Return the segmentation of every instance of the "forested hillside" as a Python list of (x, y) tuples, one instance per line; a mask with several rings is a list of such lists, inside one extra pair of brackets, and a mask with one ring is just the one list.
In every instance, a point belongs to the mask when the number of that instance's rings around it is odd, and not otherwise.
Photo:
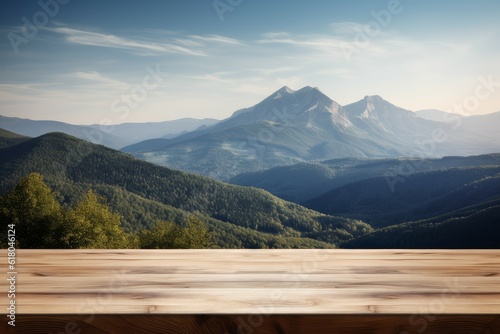
[(387, 178), (383, 177), (377, 177), (355, 182), (333, 190), (315, 199), (305, 202), (306, 206), (324, 213), (344, 216), (363, 220), (377, 228), (412, 221), (434, 217), (466, 207), (483, 203), (500, 197), (500, 166), (485, 166), (481, 167), (451, 168), (446, 170), (412, 174), (405, 177), (400, 176), (393, 189)]
[(0, 149), (3, 148), (15, 145), (23, 142), (30, 139), (28, 138), (30, 137), (25, 137), (9, 131), (0, 128)]
[(443, 170), (452, 168), (467, 167), (500, 166), (500, 153), (462, 157), (454, 156), (439, 158), (411, 158), (369, 159), (351, 158), (335, 159), (318, 162), (310, 162), (277, 167), (257, 172), (241, 174), (229, 180), (230, 183), (246, 186), (252, 186), (264, 189), (283, 199), (301, 204), (316, 197), (352, 182), (375, 177), (383, 177), (387, 176), (392, 180), (403, 179), (409, 175), (416, 173)]
[(380, 229), (372, 233), (353, 240), (349, 240), (341, 245), (342, 248), (366, 248), (370, 249), (403, 248), (456, 249), (500, 249), (500, 199), (490, 202), (460, 210), (426, 220), (405, 223)]
[(33, 172), (41, 173), (50, 187), (58, 193), (57, 198), (64, 207), (70, 207), (82, 200), (89, 189), (106, 196), (111, 209), (121, 215), (123, 227), (128, 231), (137, 231), (146, 227), (151, 228), (158, 220), (171, 221), (180, 224), (191, 215), (199, 217), (209, 228), (217, 245), (224, 247), (280, 248), (285, 247), (331, 247), (335, 244), (372, 231), (370, 226), (360, 221), (325, 215), (293, 203), (283, 201), (262, 190), (226, 184), (203, 177), (158, 166), (136, 159), (131, 156), (105, 147), (92, 144), (61, 133), (51, 133), (0, 150), (0, 192), (5, 193), (11, 189), (24, 177)]
[(18, 248), (50, 248), (55, 249), (88, 248), (92, 249), (145, 248), (207, 248), (213, 246), (212, 237), (202, 222), (194, 216), (190, 217), (186, 223), (180, 226), (172, 222), (159, 221), (150, 229), (143, 229), (137, 232), (126, 233), (121, 223), (121, 216), (117, 213), (111, 212), (106, 203), (105, 198), (97, 195), (91, 189), (87, 193), (85, 198), (72, 207), (64, 209), (57, 200), (54, 192), (45, 184), (41, 175), (37, 173), (31, 173), (20, 181), (12, 190), (0, 197), (0, 220), (7, 225), (10, 231), (14, 231), (13, 238), (0, 240), (0, 246), (4, 247), (11, 246)]

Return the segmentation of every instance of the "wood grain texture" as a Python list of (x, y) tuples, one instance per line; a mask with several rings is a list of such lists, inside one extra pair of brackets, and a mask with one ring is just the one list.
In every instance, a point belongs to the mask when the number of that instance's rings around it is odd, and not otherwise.
[[(31, 314), (59, 314), (78, 315), (89, 319), (99, 314), (500, 314), (500, 252), (493, 250), (17, 250), (16, 310), (18, 315)], [(6, 284), (2, 284), (0, 308), (5, 315), (8, 301)], [(8, 271), (5, 250), (0, 258), (4, 272)]]
[(16, 328), (8, 327), (4, 322), (0, 326), (0, 332), (8, 334), (14, 333), (21, 334), (150, 334), (158, 333), (181, 334), (285, 334), (306, 333), (311, 334), (320, 333), (337, 334), (361, 333), (380, 334), (384, 333), (405, 334), (441, 334), (445, 333), (462, 334), (495, 334), (500, 333), (500, 316), (490, 315), (440, 315), (431, 317), (407, 315), (283, 315), (259, 316), (250, 315), (97, 315), (90, 321), (86, 321), (83, 317), (75, 315), (22, 315), (18, 317)]

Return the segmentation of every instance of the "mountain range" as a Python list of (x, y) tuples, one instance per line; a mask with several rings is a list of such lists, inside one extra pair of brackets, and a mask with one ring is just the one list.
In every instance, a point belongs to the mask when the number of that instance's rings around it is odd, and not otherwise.
[(0, 116), (0, 148), (0, 196), (10, 190), (20, 179), (33, 172), (41, 173), (64, 207), (70, 207), (81, 200), (89, 188), (106, 198), (112, 210), (120, 214), (124, 228), (130, 232), (151, 228), (159, 219), (181, 224), (191, 215), (197, 216), (210, 230), (218, 247), (229, 248), (500, 248), (498, 216), (500, 205), (500, 113), (465, 117), (436, 110), (412, 111), (398, 107), (378, 96), (366, 96), (357, 102), (342, 106), (316, 88), (306, 87), (296, 91), (283, 87), (253, 107), (239, 110), (223, 121), (186, 119), (159, 123), (131, 123), (113, 126), (112, 131), (102, 131), (99, 125), (82, 126), (50, 121), (36, 121)]
[(154, 123), (125, 123), (106, 128), (96, 124), (85, 126), (52, 121), (38, 121), (0, 116), (0, 128), (27, 136), (34, 137), (51, 132), (62, 132), (86, 140), (124, 151), (144, 160), (172, 168), (204, 175), (226, 181), (242, 173), (261, 171), (274, 167), (343, 158), (373, 159), (378, 158), (413, 157), (427, 158), (449, 156), (464, 156), (500, 152), (500, 134), (497, 129), (500, 119), (500, 112), (466, 117), (437, 110), (423, 110), (415, 112), (398, 107), (378, 96), (366, 96), (357, 102), (342, 106), (324, 94), (319, 89), (308, 86), (296, 91), (285, 86), (254, 106), (236, 111), (232, 116), (221, 121), (210, 119), (185, 119)]
[(88, 125), (74, 125), (56, 121), (43, 121), (1, 116), (0, 114), (0, 128), (22, 135), (31, 137), (35, 137), (52, 132), (61, 132), (95, 143), (104, 145), (112, 148), (119, 149), (125, 146), (142, 141), (155, 138), (171, 138), (184, 133), (215, 124), (217, 120), (208, 118), (199, 120), (188, 118), (171, 121), (144, 123), (126, 123), (110, 126), (102, 126), (98, 124)]
[(481, 127), (482, 123), (490, 123), (492, 118), (499, 118), (500, 114), (464, 118), (460, 116), (440, 122), (424, 119), (414, 112), (396, 106), (377, 96), (367, 96), (358, 102), (342, 106), (321, 92), (318, 88), (306, 87), (296, 91), (283, 87), (253, 107), (237, 111), (230, 117), (211, 126), (169, 139), (165, 138), (141, 142), (122, 149), (142, 159), (173, 168), (198, 173), (222, 180), (227, 180), (239, 174), (303, 162), (340, 158), (429, 157), (439, 157), (449, 155), (467, 155), (496, 152), (500, 150), (499, 134), (495, 131), (484, 131)]

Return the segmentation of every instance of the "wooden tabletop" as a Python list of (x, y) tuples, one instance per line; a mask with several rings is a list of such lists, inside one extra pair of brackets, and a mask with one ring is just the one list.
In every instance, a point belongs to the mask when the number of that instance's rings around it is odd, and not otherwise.
[[(500, 314), (500, 251), (494, 250), (16, 250), (16, 314), (216, 314), (450, 314)], [(1, 284), (0, 307), (4, 315), (9, 302), (7, 297), (9, 285)], [(3, 271), (7, 276), (7, 253), (4, 249), (0, 260)]]

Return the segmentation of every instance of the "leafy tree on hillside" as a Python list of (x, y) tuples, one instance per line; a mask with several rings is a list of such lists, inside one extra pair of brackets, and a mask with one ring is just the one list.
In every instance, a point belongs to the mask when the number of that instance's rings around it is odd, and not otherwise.
[(62, 247), (61, 240), (61, 235), (63, 231), (62, 221), (63, 213), (60, 205), (51, 189), (44, 183), (42, 175), (36, 173), (32, 173), (25, 177), (9, 192), (0, 198), (0, 218), (4, 224), (16, 224), (16, 238), (19, 248), (58, 248)]
[(67, 231), (64, 240), (69, 248), (89, 248), (94, 249), (117, 248), (127, 248), (129, 239), (120, 225), (120, 215), (116, 213), (112, 213), (106, 205), (104, 198), (98, 196), (89, 190), (85, 199), (79, 203), (74, 209), (69, 209), (65, 215), (65, 219), (67, 226)]
[(175, 223), (171, 222), (160, 221), (150, 230), (142, 230), (139, 234), (139, 247), (149, 249), (165, 249), (176, 248), (176, 241), (180, 238), (181, 232), (179, 227)]
[[(189, 217), (187, 223), (182, 226), (172, 222), (159, 221), (151, 230), (144, 229), (137, 233), (126, 233), (122, 227), (120, 214), (111, 212), (104, 197), (95, 194), (92, 190), (88, 190), (85, 198), (67, 211), (63, 210), (56, 198), (56, 194), (44, 183), (42, 175), (38, 173), (32, 173), (25, 177), (9, 192), (0, 198), (0, 218), (3, 223), (15, 225), (18, 248), (79, 248), (102, 249), (135, 248), (154, 248), (158, 249), (175, 248), (207, 248), (213, 246), (212, 235), (201, 220), (194, 216)], [(6, 247), (5, 240), (0, 240), (0, 247)]]
[(200, 249), (201, 248), (209, 248), (213, 246), (212, 237), (211, 233), (207, 229), (201, 220), (194, 216), (190, 216), (188, 220), (187, 226), (181, 230), (181, 237), (179, 241), (178, 248)]
[(211, 235), (202, 222), (194, 216), (191, 216), (186, 227), (180, 227), (172, 222), (159, 221), (151, 230), (144, 230), (139, 233), (139, 244), (140, 248), (155, 249), (170, 249), (174, 248), (189, 249), (210, 248), (213, 244)]

